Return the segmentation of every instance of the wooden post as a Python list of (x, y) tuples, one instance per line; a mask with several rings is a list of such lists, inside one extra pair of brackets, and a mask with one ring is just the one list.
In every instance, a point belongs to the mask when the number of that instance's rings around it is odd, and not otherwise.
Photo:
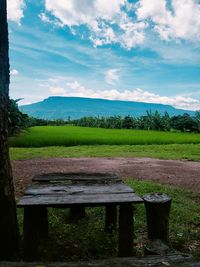
[(133, 216), (133, 208), (132, 204), (126, 203), (128, 204), (122, 204), (120, 205), (119, 214), (119, 244), (118, 255), (121, 257), (125, 257), (132, 256), (133, 254), (133, 237), (134, 233)]
[(171, 205), (171, 198), (165, 194), (161, 193), (154, 193), (152, 194), (148, 194), (143, 197), (145, 205), (148, 229), (148, 238), (151, 239), (159, 239), (167, 243), (169, 240), (169, 216)]
[(38, 251), (39, 239), (40, 237), (44, 238), (48, 236), (48, 225), (47, 208), (45, 207), (37, 207), (31, 206), (33, 207), (25, 207), (24, 210), (24, 260), (29, 261), (37, 260), (38, 258)]
[(38, 259), (38, 248), (39, 234), (37, 222), (38, 218), (37, 217), (37, 207), (24, 207), (24, 252), (24, 260), (27, 261), (32, 261)]
[(112, 233), (113, 230), (116, 229), (117, 221), (117, 206), (115, 205), (110, 204), (105, 207), (105, 231), (109, 233)]
[(48, 236), (48, 211), (46, 207), (38, 207), (37, 210), (38, 224), (39, 238), (47, 238)]
[(86, 215), (85, 211), (85, 207), (83, 206), (79, 206), (80, 205), (70, 208), (70, 219), (72, 222), (76, 222), (81, 219), (83, 219)]

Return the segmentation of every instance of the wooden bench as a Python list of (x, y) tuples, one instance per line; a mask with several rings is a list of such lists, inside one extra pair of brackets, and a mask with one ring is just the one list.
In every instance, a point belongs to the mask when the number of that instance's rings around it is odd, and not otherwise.
[(25, 256), (25, 260), (32, 260), (37, 259), (38, 253), (38, 243), (39, 237), (48, 235), (48, 224), (47, 207), (79, 209), (87, 207), (105, 206), (106, 210), (106, 217), (105, 224), (106, 228), (115, 224), (117, 210), (117, 206), (119, 206), (119, 243), (118, 252), (119, 256), (131, 256), (133, 251), (133, 204), (143, 203), (143, 199), (138, 196), (130, 187), (124, 184), (118, 176), (109, 174), (91, 174), (83, 173), (79, 174), (69, 173), (65, 174), (61, 173), (55, 173), (51, 174), (45, 174), (33, 178), (34, 183), (26, 189), (24, 196), (20, 200), (17, 207), (24, 208), (24, 234)]

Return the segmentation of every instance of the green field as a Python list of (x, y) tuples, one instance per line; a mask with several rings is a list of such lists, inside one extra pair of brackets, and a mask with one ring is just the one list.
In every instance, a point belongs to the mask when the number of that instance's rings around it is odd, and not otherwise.
[(21, 160), (37, 158), (54, 158), (58, 157), (60, 158), (83, 157), (146, 157), (164, 159), (176, 159), (196, 161), (200, 161), (200, 144), (173, 144), (169, 145), (111, 145), (113, 146), (105, 145), (83, 146), (78, 146), (66, 147), (60, 146), (33, 148), (19, 148), (15, 147), (10, 149), (10, 155), (12, 160)]
[(153, 145), (176, 144), (200, 144), (200, 134), (188, 133), (180, 133), (164, 132), (152, 131), (130, 130), (107, 129), (93, 128), (80, 127), (68, 126), (39, 126), (35, 127), (31, 127), (28, 131), (21, 134), (17, 137), (10, 138), (10, 146), (15, 147), (36, 147), (59, 146), (66, 146), (89, 145)]

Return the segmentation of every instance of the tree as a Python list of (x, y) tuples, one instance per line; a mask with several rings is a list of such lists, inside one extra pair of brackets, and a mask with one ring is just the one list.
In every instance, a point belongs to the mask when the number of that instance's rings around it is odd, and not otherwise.
[(128, 129), (132, 129), (134, 126), (134, 122), (133, 118), (128, 115), (129, 116), (125, 116), (123, 120), (123, 125), (122, 123), (123, 128)]
[(195, 119), (197, 126), (197, 131), (200, 132), (200, 110), (196, 111), (195, 115)]
[(27, 128), (30, 124), (31, 123), (30, 119), (27, 114), (22, 113), (19, 109), (17, 104), (20, 99), (15, 100), (11, 99), (9, 99), (8, 116), (9, 117), (8, 122), (8, 132), (10, 136), (15, 134), (19, 132), (22, 128), (23, 129)]
[(184, 132), (192, 132), (197, 131), (197, 123), (189, 114), (185, 113), (183, 115), (173, 116), (171, 119), (170, 123), (172, 128), (176, 130), (178, 130)]
[(9, 158), (8, 141), (8, 109), (9, 99), (8, 95), (9, 91), (9, 84), (10, 80), (9, 71), (8, 41), (7, 9), (6, 0), (0, 0), (0, 209), (1, 213), (0, 218), (0, 260), (4, 260), (8, 259), (13, 255), (17, 248), (18, 240), (18, 230), (17, 223), (16, 208), (12, 175), (10, 162)]

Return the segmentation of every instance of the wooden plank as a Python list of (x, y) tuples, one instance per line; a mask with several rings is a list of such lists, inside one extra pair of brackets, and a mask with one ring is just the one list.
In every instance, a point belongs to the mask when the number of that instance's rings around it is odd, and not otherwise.
[(96, 260), (73, 262), (63, 262), (41, 263), (34, 262), (30, 263), (24, 262), (0, 262), (0, 267), (40, 267), (38, 266), (45, 267), (117, 267), (121, 266), (126, 267), (145, 267), (149, 266), (154, 267), (164, 267), (168, 266), (173, 267), (200, 267), (200, 261), (194, 259), (191, 255), (183, 254), (172, 254), (174, 255), (162, 256), (154, 256), (136, 257), (116, 258)]
[(38, 175), (33, 177), (32, 181), (44, 182), (61, 181), (69, 181), (76, 182), (81, 181), (90, 182), (94, 181), (96, 183), (110, 183), (115, 182), (113, 183), (121, 182), (121, 180), (116, 174), (102, 173), (46, 173), (48, 174), (44, 174)]
[(110, 193), (129, 193), (133, 192), (133, 189), (126, 185), (121, 183), (117, 184), (103, 185), (104, 184), (98, 185), (95, 184), (91, 185), (78, 185), (80, 184), (75, 185), (57, 184), (53, 184), (49, 183), (47, 184), (34, 184), (28, 187), (25, 192), (25, 195), (38, 195), (63, 194), (98, 194), (105, 193), (103, 194)]
[(110, 193), (112, 194), (86, 194), (78, 195), (80, 194), (74, 195), (57, 195), (59, 194), (52, 195), (24, 195), (20, 200), (17, 207), (32, 206), (37, 206), (58, 207), (71, 207), (74, 205), (95, 206), (109, 204), (135, 203), (142, 203), (143, 201), (144, 200), (134, 193), (126, 193), (114, 194)]

